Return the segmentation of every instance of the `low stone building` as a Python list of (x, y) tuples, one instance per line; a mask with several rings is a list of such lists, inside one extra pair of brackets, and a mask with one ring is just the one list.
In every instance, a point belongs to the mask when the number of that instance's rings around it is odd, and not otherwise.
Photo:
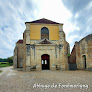
[(75, 42), (75, 44), (72, 50), (71, 55), (69, 58), (69, 62), (68, 60), (70, 69), (92, 69), (92, 34), (91, 34), (87, 36), (82, 39), (78, 42)]
[(68, 68), (68, 55), (70, 51), (69, 43), (65, 40), (65, 34), (63, 30), (63, 24), (59, 23), (57, 23), (53, 21), (46, 19), (42, 19), (30, 22), (25, 22), (26, 28), (23, 34), (23, 40), (19, 40), (16, 44), (16, 46), (14, 50), (14, 58), (13, 63), (14, 68), (23, 68), (24, 71), (29, 71), (33, 69), (40, 70), (46, 70), (44, 69), (54, 70), (58, 69), (63, 70), (67, 70)]

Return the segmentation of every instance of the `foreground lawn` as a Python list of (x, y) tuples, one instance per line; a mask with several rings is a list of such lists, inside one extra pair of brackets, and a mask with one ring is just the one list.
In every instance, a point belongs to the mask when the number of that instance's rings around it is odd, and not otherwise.
[(12, 63), (6, 62), (0, 62), (0, 67), (5, 67), (13, 65)]

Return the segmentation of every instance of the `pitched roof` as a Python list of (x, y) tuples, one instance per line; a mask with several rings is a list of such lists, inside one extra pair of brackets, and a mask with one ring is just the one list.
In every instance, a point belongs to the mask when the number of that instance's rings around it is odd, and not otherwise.
[(23, 43), (23, 40), (18, 40), (17, 43)]
[(28, 23), (38, 23), (51, 24), (61, 24), (63, 23), (58, 23), (44, 18), (41, 19), (29, 22), (25, 22), (25, 24)]

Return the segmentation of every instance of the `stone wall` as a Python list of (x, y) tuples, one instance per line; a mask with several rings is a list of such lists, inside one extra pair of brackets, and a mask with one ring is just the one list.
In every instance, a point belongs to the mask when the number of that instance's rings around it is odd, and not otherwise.
[(78, 42), (75, 42), (75, 45), (73, 49), (70, 57), (69, 58), (69, 63), (74, 63), (74, 61), (77, 65), (77, 68), (80, 69), (91, 69), (92, 67), (92, 34), (91, 34), (87, 36), (82, 39)]
[(23, 66), (23, 51), (24, 53), (23, 48), (23, 43), (18, 43), (18, 49), (17, 47), (18, 55), (17, 53), (18, 57), (18, 62), (17, 66), (18, 68), (22, 68)]
[(75, 44), (72, 50), (71, 54), (68, 58), (68, 62), (69, 70), (76, 70), (77, 69), (76, 58), (76, 49)]
[(23, 48), (24, 50), (23, 43), (16, 43), (16, 46), (14, 50), (14, 57), (13, 61), (14, 65), (13, 63), (14, 67), (15, 68), (23, 68), (23, 60), (24, 52)]
[(70, 57), (69, 55), (68, 63), (71, 64), (76, 64), (76, 49), (75, 44), (72, 50)]
[(48, 45), (44, 44), (45, 45), (41, 44), (38, 44), (36, 45), (37, 44), (31, 46), (31, 67), (33, 67), (37, 65), (39, 65), (41, 69), (41, 56), (44, 54), (48, 54), (50, 57), (50, 69), (52, 70), (53, 65), (55, 65), (59, 68), (62, 69), (66, 69), (66, 63), (64, 57), (65, 59), (64, 55), (65, 57), (64, 52), (64, 46), (63, 45), (61, 46), (53, 44), (48, 44), (50, 45), (46, 44)]
[(14, 50), (13, 62), (13, 67), (16, 68), (17, 68), (17, 45)]
[(39, 70), (42, 70), (41, 65), (41, 56), (44, 54), (48, 54), (50, 57), (50, 70), (55, 70), (55, 67), (60, 68), (58, 69), (64, 70), (68, 69), (68, 58), (67, 54), (70, 53), (69, 43), (67, 42), (65, 38), (65, 34), (63, 30), (63, 26), (62, 25), (58, 25), (59, 31), (58, 29), (59, 36), (59, 40), (48, 40), (52, 43), (48, 45), (49, 44), (38, 44), (40, 43), (38, 42), (42, 40), (34, 40), (30, 39), (30, 24), (28, 23), (26, 23), (26, 28), (23, 34), (23, 43), (17, 43), (16, 46), (14, 54), (14, 58), (15, 62), (14, 65), (16, 68), (19, 67), (23, 67), (23, 70), (26, 71), (30, 71), (31, 68), (35, 67)]

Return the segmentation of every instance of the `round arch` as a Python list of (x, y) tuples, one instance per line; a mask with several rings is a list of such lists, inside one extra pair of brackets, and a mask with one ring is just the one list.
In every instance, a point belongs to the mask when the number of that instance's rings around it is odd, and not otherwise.
[(42, 70), (49, 70), (50, 68), (50, 56), (48, 54), (44, 54), (41, 56), (41, 60)]
[(83, 65), (83, 69), (86, 69), (87, 68), (86, 61), (86, 55), (83, 55), (82, 57)]
[(49, 40), (49, 29), (46, 27), (42, 27), (41, 30), (41, 40), (45, 38)]

